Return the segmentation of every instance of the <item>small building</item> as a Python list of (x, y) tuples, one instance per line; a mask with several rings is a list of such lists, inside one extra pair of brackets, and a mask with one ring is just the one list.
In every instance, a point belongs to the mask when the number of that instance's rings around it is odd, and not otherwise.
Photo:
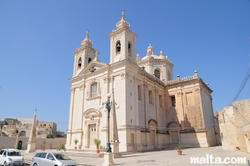
[[(16, 130), (19, 130), (21, 138), (22, 137), (29, 137), (30, 135), (32, 125), (33, 121), (33, 118), (5, 118), (2, 122), (1, 124), (3, 124), (1, 130), (2, 136), (13, 137), (17, 136), (16, 135)], [(56, 123), (52, 122), (47, 122), (39, 121), (37, 118), (36, 133), (36, 137), (39, 138), (46, 138), (48, 134), (54, 135), (52, 136), (55, 137), (58, 135), (62, 135), (62, 132), (57, 133), (57, 127)]]
[(37, 138), (41, 137), (41, 138), (50, 134), (51, 135), (53, 135), (53, 137), (56, 137), (57, 133), (57, 125), (53, 122), (47, 122), (39, 121), (37, 125)]

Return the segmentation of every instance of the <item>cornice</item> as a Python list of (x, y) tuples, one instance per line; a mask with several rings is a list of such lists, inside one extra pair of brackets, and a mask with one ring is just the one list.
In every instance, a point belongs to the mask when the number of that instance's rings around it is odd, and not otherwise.
[(200, 78), (203, 89), (208, 93), (212, 93), (213, 91), (206, 83), (205, 84), (201, 78)]
[(132, 33), (134, 37), (138, 38), (138, 35), (132, 31), (128, 28), (126, 27), (125, 27), (118, 29), (114, 30), (110, 33), (107, 35), (111, 37), (112, 36), (116, 35), (125, 31), (129, 33)]
[(85, 49), (89, 49), (90, 50), (95, 51), (95, 49), (89, 46), (82, 46), (77, 48), (75, 48), (77, 49), (72, 52), (75, 54), (77, 54)]
[(166, 81), (165, 83), (165, 87), (166, 85), (169, 89), (170, 88), (178, 86), (184, 86), (185, 84), (189, 84), (200, 83), (202, 85), (203, 89), (207, 91), (208, 93), (212, 93), (213, 92), (207, 84), (205, 84), (201, 78), (197, 76), (194, 75), (192, 76), (182, 78), (178, 78), (175, 80)]
[(114, 63), (113, 63), (109, 65), (111, 70), (115, 68), (123, 67), (122, 71), (123, 70), (126, 68), (126, 69), (130, 69), (134, 71), (136, 71), (140, 70), (140, 67), (136, 64), (130, 61), (131, 60), (124, 59), (118, 62)]
[(82, 80), (84, 78), (81, 76), (76, 76), (71, 78), (68, 80), (72, 83), (74, 83)]
[(142, 65), (151, 63), (160, 64), (170, 64), (173, 68), (173, 64), (167, 59), (156, 59), (152, 57), (150, 58), (141, 60), (138, 62), (137, 63), (138, 65)]

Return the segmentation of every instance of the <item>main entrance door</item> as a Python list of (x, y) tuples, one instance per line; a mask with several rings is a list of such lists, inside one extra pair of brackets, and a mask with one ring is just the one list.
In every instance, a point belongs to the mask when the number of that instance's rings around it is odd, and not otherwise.
[(96, 125), (95, 124), (93, 125), (89, 125), (89, 148), (94, 148), (95, 146), (95, 144), (94, 139), (97, 138), (96, 129)]

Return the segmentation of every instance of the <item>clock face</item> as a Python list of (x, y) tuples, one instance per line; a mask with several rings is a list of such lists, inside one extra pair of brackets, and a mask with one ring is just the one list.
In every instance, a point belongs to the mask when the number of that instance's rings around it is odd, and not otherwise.
[(115, 59), (114, 57), (114, 62), (118, 62), (120, 59), (120, 54), (119, 54), (117, 55), (116, 55)]

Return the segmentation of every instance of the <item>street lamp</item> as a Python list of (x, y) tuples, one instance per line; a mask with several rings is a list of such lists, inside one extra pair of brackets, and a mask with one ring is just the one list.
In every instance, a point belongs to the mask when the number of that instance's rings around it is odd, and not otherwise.
[[(107, 101), (100, 106), (100, 109), (104, 109), (104, 111), (108, 111), (108, 138), (106, 150), (107, 153), (111, 153), (112, 151), (112, 149), (110, 145), (111, 144), (110, 141), (110, 114), (111, 108), (113, 105), (114, 103), (115, 105), (115, 106), (118, 110), (119, 108), (119, 106), (114, 102), (110, 101), (111, 95), (109, 92), (107, 95)], [(105, 104), (105, 108), (104, 106)]]

